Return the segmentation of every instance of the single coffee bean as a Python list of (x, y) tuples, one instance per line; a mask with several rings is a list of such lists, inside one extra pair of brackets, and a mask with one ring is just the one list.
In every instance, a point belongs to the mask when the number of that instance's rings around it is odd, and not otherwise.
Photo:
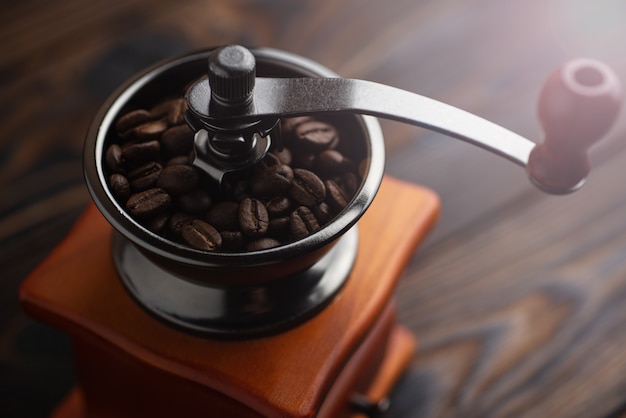
[(276, 238), (285, 238), (289, 236), (290, 228), (290, 216), (277, 217), (279, 218), (270, 219), (268, 226), (268, 230), (267, 235)]
[(353, 169), (352, 164), (341, 152), (334, 150), (324, 150), (318, 155), (315, 161), (315, 166), (316, 172), (327, 177), (337, 175), (349, 170)]
[(256, 167), (263, 169), (263, 168), (267, 168), (280, 165), (283, 164), (278, 156), (272, 153), (267, 153), (260, 162), (256, 164)]
[(263, 158), (252, 166), (250, 172), (250, 177), (255, 178), (253, 177), (263, 176), (264, 174), (270, 167), (279, 166), (282, 164), (277, 156), (271, 153), (267, 153)]
[(326, 191), (323, 181), (316, 175), (312, 172), (304, 169), (293, 169), (294, 177), (289, 192), (291, 197), (304, 206), (312, 206), (320, 203), (325, 200)]
[(179, 164), (186, 165), (191, 165), (193, 161), (193, 156), (189, 154), (185, 155), (181, 155), (170, 158), (166, 163), (166, 165), (175, 165)]
[(311, 209), (313, 213), (321, 226), (327, 223), (331, 220), (333, 215), (330, 206), (325, 202), (323, 202), (318, 205), (312, 206)]
[(266, 168), (250, 180), (250, 187), (253, 195), (259, 197), (274, 196), (286, 192), (290, 187), (294, 177), (293, 171), (289, 166), (281, 164), (277, 164)]
[(109, 185), (113, 194), (118, 201), (126, 202), (129, 197), (130, 193), (130, 186), (127, 178), (121, 174), (115, 173), (110, 176), (109, 181)]
[(290, 228), (293, 238), (297, 240), (304, 238), (320, 229), (319, 223), (309, 208), (305, 206), (301, 206), (291, 213), (290, 222)]
[(160, 145), (158, 141), (154, 140), (153, 141), (134, 143), (126, 145), (122, 148), (122, 158), (128, 163), (132, 165), (139, 165), (151, 161), (156, 161), (158, 158), (160, 150)]
[(155, 105), (150, 109), (150, 113), (152, 114), (155, 119), (164, 117), (168, 115), (172, 110), (180, 106), (180, 102), (185, 102), (185, 99), (176, 97), (177, 98), (172, 98), (166, 99), (161, 101)]
[(218, 231), (231, 230), (229, 231), (239, 230), (239, 203), (231, 201), (222, 201), (213, 205), (209, 210), (206, 217), (207, 222), (214, 226)]
[(166, 211), (169, 207), (171, 203), (171, 197), (166, 191), (160, 188), (154, 188), (131, 195), (126, 203), (126, 207), (131, 215), (142, 218), (156, 215)]
[(171, 165), (164, 167), (157, 180), (157, 186), (162, 188), (172, 194), (183, 194), (191, 191), (197, 186), (199, 179), (199, 175), (197, 171), (194, 167), (186, 165)]
[(161, 165), (156, 162), (148, 162), (130, 171), (128, 175), (131, 188), (136, 191), (142, 191), (154, 187), (162, 169)]
[(281, 119), (280, 124), (281, 134), (287, 136), (293, 133), (296, 127), (306, 122), (315, 120), (309, 116), (298, 116), (300, 117), (285, 118)]
[(283, 164), (287, 165), (291, 165), (293, 160), (291, 151), (286, 147), (283, 147), (282, 150), (272, 150), (271, 153), (277, 157), (280, 161)]
[(269, 249), (280, 246), (281, 242), (275, 239), (268, 237), (263, 237), (256, 240), (249, 242), (246, 246), (246, 250), (251, 251), (260, 251)]
[(168, 127), (167, 122), (160, 120), (151, 121), (135, 127), (130, 130), (126, 136), (132, 138), (136, 138), (143, 141), (158, 139), (161, 135)]
[(357, 173), (360, 178), (364, 178), (366, 177), (371, 160), (370, 158), (363, 158), (359, 163), (357, 167)]
[(147, 225), (148, 229), (155, 233), (159, 233), (163, 231), (167, 225), (170, 217), (169, 213), (165, 212), (158, 215), (151, 219)]
[(151, 113), (144, 109), (136, 109), (125, 114), (120, 117), (117, 121), (115, 125), (116, 131), (120, 134), (124, 135), (124, 134), (132, 129), (149, 121), (152, 119)]
[(300, 124), (294, 128), (296, 143), (295, 147), (317, 152), (327, 149), (335, 148), (339, 141), (338, 131), (331, 125), (321, 121), (315, 120), (311, 120)]
[(241, 230), (246, 236), (253, 238), (257, 238), (266, 234), (268, 228), (269, 218), (266, 208), (261, 201), (253, 198), (246, 198), (241, 201), (239, 209), (239, 222)]
[(279, 166), (282, 164), (277, 156), (271, 153), (267, 153), (261, 160), (257, 162), (251, 167), (250, 172), (250, 177), (254, 178), (259, 176), (263, 176), (264, 174), (270, 167)]
[(299, 151), (294, 151), (293, 156), (293, 165), (303, 169), (312, 170), (314, 169), (317, 156), (317, 154), (311, 152), (307, 152), (302, 150), (297, 150)]
[(220, 234), (222, 238), (222, 249), (228, 251), (239, 251), (244, 249), (245, 241), (243, 234), (239, 231), (221, 231)]
[(200, 214), (208, 210), (212, 201), (211, 196), (205, 191), (201, 189), (194, 189), (194, 190), (178, 196), (175, 199), (176, 206), (183, 211), (194, 214)]
[(197, 249), (207, 251), (216, 251), (222, 246), (222, 238), (219, 232), (211, 225), (199, 219), (194, 219), (190, 223), (183, 224), (181, 231), (181, 237), (184, 242)]
[(184, 124), (185, 120), (184, 116), (187, 109), (187, 104), (185, 98), (180, 98), (175, 100), (174, 100), (171, 106), (167, 115), (167, 122), (171, 125), (177, 125)]
[(194, 219), (194, 216), (188, 213), (182, 212), (175, 212), (170, 218), (168, 222), (168, 229), (173, 233), (178, 236), (181, 234), (183, 226), (190, 223)]
[(342, 210), (346, 207), (348, 203), (348, 199), (344, 193), (344, 192), (335, 181), (331, 180), (327, 180), (325, 183), (326, 191), (327, 191), (326, 198), (329, 205), (336, 213)]
[(278, 216), (283, 215), (289, 212), (289, 211), (293, 205), (292, 201), (289, 197), (285, 196), (278, 196), (273, 198), (266, 203), (266, 207), (270, 218)]
[(241, 202), (244, 198), (250, 197), (249, 182), (246, 180), (239, 180), (234, 182), (233, 187), (232, 185), (231, 193), (233, 197), (237, 202)]
[(194, 134), (187, 124), (175, 126), (166, 130), (161, 137), (160, 141), (163, 152), (171, 157), (183, 155), (188, 156), (193, 148)]
[(342, 175), (337, 183), (342, 189), (346, 196), (353, 196), (357, 192), (360, 182), (358, 177), (355, 173), (351, 172), (347, 172)]
[(112, 172), (117, 173), (125, 173), (122, 154), (122, 150), (120, 146), (116, 144), (111, 144), (107, 149), (105, 153), (105, 164), (108, 169)]

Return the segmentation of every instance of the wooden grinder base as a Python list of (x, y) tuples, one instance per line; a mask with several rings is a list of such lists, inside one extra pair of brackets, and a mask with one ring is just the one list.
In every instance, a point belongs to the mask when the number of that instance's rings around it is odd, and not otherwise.
[(65, 240), (23, 283), (20, 296), (24, 309), (34, 317), (70, 334), (73, 340), (79, 384), (52, 415), (57, 418), (108, 417), (326, 417), (353, 416), (349, 401), (358, 393), (374, 403), (385, 397), (412, 357), (416, 344), (414, 336), (396, 324), (392, 296), (396, 282), (415, 249), (437, 218), (439, 203), (437, 196), (428, 190), (386, 177), (372, 206), (359, 222), (359, 251), (355, 265), (345, 286), (334, 300), (321, 313), (299, 326), (274, 336), (240, 341), (223, 341), (188, 335), (155, 320), (136, 305), (121, 285), (111, 259), (111, 228), (94, 206), (90, 206)]

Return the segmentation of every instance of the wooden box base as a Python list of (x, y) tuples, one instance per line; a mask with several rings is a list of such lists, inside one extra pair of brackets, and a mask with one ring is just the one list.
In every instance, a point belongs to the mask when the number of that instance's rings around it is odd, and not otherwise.
[(353, 271), (338, 296), (319, 314), (299, 326), (274, 336), (240, 341), (222, 341), (188, 335), (154, 320), (135, 304), (120, 283), (110, 256), (111, 228), (94, 206), (90, 206), (63, 243), (22, 285), (20, 296), (24, 309), (34, 317), (71, 334), (74, 343), (79, 383), (53, 415), (58, 418), (83, 417), (179, 416), (192, 417), (332, 417), (353, 415), (352, 400), (356, 394), (374, 404), (384, 398), (413, 355), (416, 340), (408, 331), (396, 325), (392, 293), (401, 272), (416, 247), (436, 220), (439, 207), (438, 197), (426, 189), (385, 177), (376, 200), (360, 221), (359, 251)]

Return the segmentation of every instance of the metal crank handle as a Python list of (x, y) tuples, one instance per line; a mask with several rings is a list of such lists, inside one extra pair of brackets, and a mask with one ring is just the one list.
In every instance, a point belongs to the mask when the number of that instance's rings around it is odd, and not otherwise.
[(393, 87), (369, 81), (340, 78), (258, 78), (250, 95), (252, 104), (230, 114), (210, 114), (211, 91), (208, 78), (201, 79), (189, 90), (187, 98), (191, 114), (205, 125), (216, 126), (251, 123), (255, 121), (326, 112), (348, 112), (370, 115), (411, 124), (445, 134), (479, 146), (526, 168), (532, 182), (544, 191), (557, 194), (569, 193), (581, 187), (589, 171), (587, 149), (607, 133), (617, 116), (621, 103), (621, 84), (615, 73), (603, 63), (588, 59), (580, 59), (566, 62), (548, 78), (541, 93), (539, 103), (539, 117), (545, 133), (544, 141), (539, 145), (517, 134), (473, 114), (435, 100)]

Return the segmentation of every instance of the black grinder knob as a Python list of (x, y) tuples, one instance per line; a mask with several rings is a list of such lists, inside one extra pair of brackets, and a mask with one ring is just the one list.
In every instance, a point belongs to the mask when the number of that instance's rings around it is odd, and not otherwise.
[[(256, 77), (256, 61), (254, 55), (247, 49), (238, 45), (229, 45), (214, 50), (208, 57), (208, 75), (192, 86), (188, 93), (187, 99), (190, 109), (186, 114), (187, 121), (196, 133), (194, 139), (195, 160), (193, 164), (207, 174), (222, 186), (225, 174), (244, 170), (261, 159), (268, 152), (271, 142), (269, 134), (278, 122), (277, 117), (242, 121), (235, 118), (254, 112), (254, 92)], [(207, 120), (203, 114), (211, 115), (217, 119)], [(193, 111), (200, 108), (200, 112)]]
[(229, 45), (216, 50), (209, 56), (208, 71), (208, 78), (211, 91), (211, 105), (214, 111), (226, 114), (233, 113), (239, 113), (251, 105), (256, 76), (256, 63), (253, 54), (247, 49), (238, 45)]

